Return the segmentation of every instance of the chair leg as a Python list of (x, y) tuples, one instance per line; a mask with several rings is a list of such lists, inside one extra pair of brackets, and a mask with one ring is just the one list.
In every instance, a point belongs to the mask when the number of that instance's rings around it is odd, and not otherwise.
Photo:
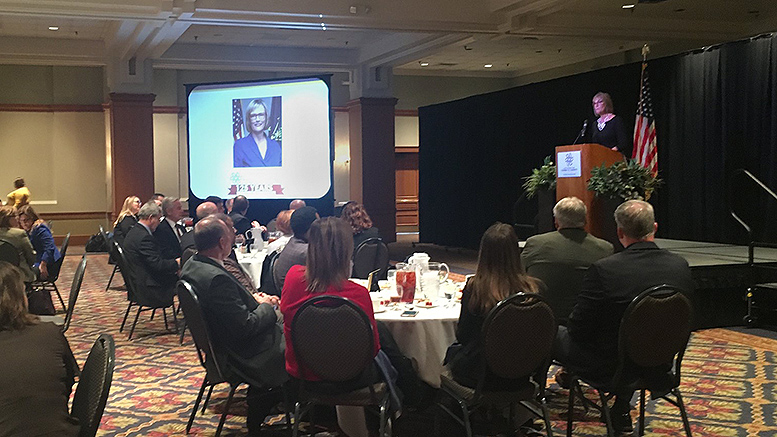
[(208, 381), (206, 376), (203, 380), (202, 384), (197, 397), (194, 404), (186, 429), (186, 434), (189, 434), (191, 428), (197, 412), (199, 405), (201, 401)]
[(116, 273), (118, 269), (118, 265), (114, 265), (114, 267), (111, 275), (105, 289), (106, 293), (109, 289), (115, 274)]
[(389, 399), (388, 392), (380, 404), (380, 411), (379, 434), (380, 437), (388, 437), (387, 430), (387, 419), (388, 413), (387, 408)]
[(169, 331), (168, 320), (167, 321), (166, 309), (164, 308), (162, 308), (163, 317), (166, 331)]
[(204, 414), (205, 412), (214, 387), (212, 384), (210, 387), (202, 408), (201, 414)]
[(572, 437), (573, 420), (574, 400), (575, 393), (574, 388), (578, 385), (578, 381), (576, 379), (572, 379), (572, 384), (569, 389), (568, 404), (567, 432), (567, 437)]
[(543, 415), (543, 419), (546, 430), (547, 437), (553, 437), (552, 429), (552, 425), (550, 419), (550, 415), (546, 399), (543, 397), (541, 400), (541, 407)]
[(298, 437), (299, 433), (300, 415), (300, 410), (301, 410), (299, 401), (298, 400), (295, 404), (294, 417), (294, 423), (292, 429), (292, 437)]
[(681, 394), (679, 388), (673, 388), (672, 393), (676, 396), (677, 400), (678, 407), (680, 411), (683, 422), (684, 429), (687, 437), (692, 437), (691, 429), (687, 414)]
[(56, 283), (52, 282), (51, 284), (52, 284), (60, 302), (63, 308), (63, 311), (67, 312), (67, 308), (61, 295), (60, 291), (59, 291), (57, 286)]
[(182, 346), (184, 342), (185, 332), (186, 334), (187, 325), (185, 321), (184, 320), (184, 325), (181, 332), (180, 339), (180, 343)]
[(645, 412), (646, 392), (644, 388), (640, 392), (639, 418), (638, 423), (638, 435), (643, 437), (645, 430)]
[(287, 429), (289, 430), (289, 435), (293, 435), (293, 429), (292, 420), (290, 399), (289, 395), (288, 388), (285, 384), (282, 388), (284, 408), (286, 412)]
[(133, 324), (132, 324), (128, 338), (128, 340), (131, 340), (135, 328), (140, 314), (142, 310), (142, 306), (138, 304), (138, 310), (135, 317)]
[(132, 302), (129, 302), (126, 312), (121, 325), (120, 328), (120, 332), (123, 332), (123, 330), (125, 326), (126, 321), (132, 305)]
[(597, 390), (602, 403), (602, 409), (606, 424), (607, 432), (608, 437), (615, 437), (614, 432), (614, 428), (612, 424), (612, 421), (610, 409), (608, 405), (608, 400), (603, 391)]
[(234, 394), (238, 386), (239, 385), (235, 385), (231, 387), (225, 406), (225, 407), (220, 419), (215, 436), (217, 437), (220, 435), (227, 416), (229, 412), (229, 409), (233, 399)]
[(177, 321), (178, 323), (178, 321), (175, 308), (173, 305), (172, 311), (174, 330), (177, 335), (178, 331)]
[(156, 309), (153, 309), (151, 314), (150, 321), (153, 321)]
[(466, 431), (466, 437), (472, 437), (472, 430), (469, 416), (469, 412), (467, 407), (465, 401), (461, 400), (457, 400), (462, 410), (464, 426)]

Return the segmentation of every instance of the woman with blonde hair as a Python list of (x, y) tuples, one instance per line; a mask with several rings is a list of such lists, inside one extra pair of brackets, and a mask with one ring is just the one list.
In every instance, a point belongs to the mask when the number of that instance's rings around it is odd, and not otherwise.
[(41, 219), (30, 205), (24, 205), (18, 209), (18, 217), (19, 223), (28, 236), (36, 255), (36, 260), (33, 266), (38, 268), (40, 273), (39, 278), (44, 280), (51, 276), (56, 276), (58, 273), (56, 265), (61, 256), (59, 251), (56, 247), (52, 233), (45, 221)]
[(141, 200), (136, 196), (128, 196), (125, 200), (122, 208), (114, 224), (113, 237), (119, 244), (123, 244), (124, 238), (129, 231), (137, 222), (137, 214), (141, 206)]
[(361, 203), (353, 201), (346, 204), (342, 211), (341, 218), (347, 222), (351, 228), (353, 233), (354, 249), (358, 248), (361, 243), (371, 238), (380, 238), (379, 229), (374, 226), (370, 217)]
[(39, 318), (29, 313), (22, 273), (19, 268), (0, 260), (0, 350), (4, 351), (0, 356), (0, 407), (0, 435), (42, 435), (77, 436), (79, 431), (78, 421), (68, 414), (68, 399), (78, 367), (66, 339), (59, 328), (51, 323), (40, 323)]
[(543, 286), (541, 282), (527, 275), (524, 270), (520, 258), (519, 242), (512, 226), (504, 223), (496, 223), (487, 229), (481, 240), (476, 274), (468, 280), (462, 292), (461, 311), (456, 333), (457, 341), (462, 345), (453, 357), (447, 355), (446, 359), (455, 381), (472, 388), (477, 384), (475, 368), (481, 361), (482, 347), (480, 341), (483, 322), (490, 311), (497, 303), (518, 292), (538, 293)]

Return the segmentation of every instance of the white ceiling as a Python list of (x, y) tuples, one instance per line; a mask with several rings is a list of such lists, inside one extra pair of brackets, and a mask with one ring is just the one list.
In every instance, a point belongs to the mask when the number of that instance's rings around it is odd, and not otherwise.
[[(651, 44), (652, 56), (665, 55), (777, 30), (777, 0), (669, 0), (656, 4), (638, 4), (631, 10), (621, 8), (627, 0), (303, 0), (292, 2), (245, 0), (0, 0), (0, 62), (10, 64), (109, 65), (130, 60), (150, 60), (155, 68), (201, 68), (303, 71), (353, 71), (366, 66), (392, 66), (395, 74), (406, 74), (519, 77), (578, 63), (626, 54), (638, 57), (642, 44)], [(59, 26), (59, 31), (49, 31), (48, 26)]]

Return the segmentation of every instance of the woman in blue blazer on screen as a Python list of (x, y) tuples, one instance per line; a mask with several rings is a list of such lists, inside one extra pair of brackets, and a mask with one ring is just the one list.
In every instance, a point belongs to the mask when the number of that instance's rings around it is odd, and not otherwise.
[(235, 141), (233, 149), (234, 167), (276, 167), (281, 166), (281, 144), (267, 136), (269, 112), (261, 99), (254, 99), (249, 104), (245, 112), (244, 124), (249, 135)]

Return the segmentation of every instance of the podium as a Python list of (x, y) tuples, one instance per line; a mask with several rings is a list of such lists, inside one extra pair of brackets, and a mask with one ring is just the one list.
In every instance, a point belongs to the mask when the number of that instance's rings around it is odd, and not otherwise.
[(577, 144), (556, 147), (557, 184), (556, 189), (557, 201), (565, 197), (574, 196), (582, 200), (587, 208), (587, 216), (586, 231), (597, 237), (607, 239), (612, 238), (608, 235), (608, 223), (614, 220), (612, 216), (606, 217), (605, 208), (600, 199), (596, 198), (593, 192), (586, 189), (591, 175), (591, 169), (603, 165), (609, 166), (624, 159), (621, 153), (598, 144)]

